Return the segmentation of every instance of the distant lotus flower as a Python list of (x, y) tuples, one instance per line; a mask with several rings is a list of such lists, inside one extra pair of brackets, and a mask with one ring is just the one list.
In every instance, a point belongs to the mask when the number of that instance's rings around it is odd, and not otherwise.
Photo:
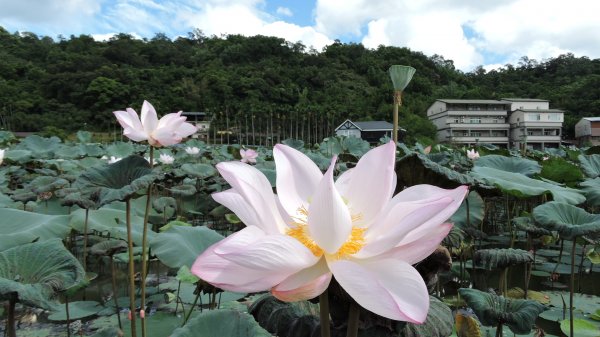
[(246, 163), (256, 163), (256, 158), (258, 157), (258, 153), (254, 150), (250, 149), (245, 150), (240, 148), (241, 162)]
[(545, 161), (549, 160), (549, 156), (545, 156), (541, 159), (544, 161)]
[(0, 149), (0, 164), (2, 164), (4, 158), (5, 152), (5, 150), (4, 149)]
[(429, 295), (423, 279), (412, 265), (430, 255), (453, 226), (445, 222), (458, 208), (469, 189), (464, 185), (450, 191), (429, 185), (418, 185), (407, 188), (392, 198), (396, 185), (394, 166), (396, 145), (391, 142), (365, 153), (354, 168), (345, 171), (334, 183), (335, 156), (325, 174), (303, 153), (284, 145), (276, 145), (273, 151), (277, 172), (276, 184), (278, 195), (273, 194), (271, 185), (265, 175), (252, 166), (238, 162), (224, 162), (217, 164), (217, 169), (232, 188), (212, 195), (215, 200), (234, 212), (247, 227), (210, 247), (198, 257), (191, 269), (193, 273), (209, 283), (229, 291), (249, 293), (270, 290), (278, 298), (285, 301), (306, 300), (317, 296), (326, 290), (333, 276), (346, 292), (361, 306), (377, 314), (391, 319), (420, 323), (425, 320), (429, 307)]
[(160, 154), (159, 161), (163, 164), (171, 164), (174, 162), (175, 158), (172, 156), (168, 154)]
[(181, 116), (181, 112), (167, 114), (158, 121), (156, 112), (153, 106), (149, 102), (144, 101), (141, 112), (141, 121), (135, 110), (128, 108), (124, 111), (113, 111), (124, 130), (123, 134), (132, 140), (138, 142), (147, 140), (149, 144), (156, 147), (173, 145), (179, 143), (184, 138), (196, 132), (196, 127), (189, 123), (185, 122), (186, 118)]
[(110, 158), (106, 158), (108, 159), (108, 163), (111, 164), (115, 163), (123, 159), (121, 158), (123, 157), (119, 157), (111, 156)]
[(195, 155), (199, 154), (200, 150), (198, 147), (186, 147), (185, 150), (187, 154), (191, 155)]
[(430, 145), (423, 149), (424, 154), (429, 154), (431, 152), (432, 146)]
[(478, 152), (474, 149), (470, 150), (467, 150), (467, 157), (472, 160), (475, 160), (480, 158), (480, 156)]

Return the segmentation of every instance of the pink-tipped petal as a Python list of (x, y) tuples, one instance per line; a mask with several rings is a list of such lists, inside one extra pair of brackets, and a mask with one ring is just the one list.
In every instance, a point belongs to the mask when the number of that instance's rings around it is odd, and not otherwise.
[(392, 197), (395, 186), (395, 172), (394, 170), (396, 146), (394, 142), (391, 142), (371, 150), (364, 155), (359, 161), (349, 177), (350, 181), (346, 181), (347, 177), (342, 177), (341, 182), (336, 185), (342, 195), (348, 202), (348, 206), (352, 211), (353, 214), (361, 214), (361, 225), (367, 226), (372, 222), (378, 213), (382, 210)]
[(284, 233), (287, 226), (280, 215), (276, 204), (276, 200), (269, 182), (262, 172), (252, 166), (239, 162), (221, 162), (216, 166), (223, 177), (232, 187), (246, 202), (251, 207), (255, 210), (258, 217), (258, 221), (264, 224), (265, 230), (269, 233)]
[(146, 140), (148, 136), (144, 131), (137, 115), (133, 110), (128, 108), (127, 111), (113, 111), (118, 121), (123, 128), (124, 129), (123, 134), (129, 138), (134, 141), (141, 141)]
[(311, 267), (302, 270), (292, 275), (271, 289), (271, 293), (277, 298), (283, 301), (289, 302), (312, 299), (325, 291), (329, 285), (332, 275), (327, 266), (325, 259), (321, 258), (318, 263)]
[(160, 128), (153, 131), (150, 137), (155, 140), (161, 146), (169, 146), (177, 144), (181, 142), (182, 138), (179, 136), (172, 130), (168, 128)]
[(429, 307), (429, 295), (425, 284), (419, 273), (410, 265), (402, 261), (390, 259), (373, 259), (371, 260), (346, 260), (328, 261), (329, 267), (337, 281), (348, 294), (362, 307), (374, 313), (390, 319), (410, 322), (419, 324), (425, 321)]
[[(355, 256), (359, 258), (367, 258), (381, 254), (395, 247), (400, 244), (407, 234), (413, 231), (429, 221), (438, 218), (437, 214), (444, 213), (445, 209), (452, 203), (452, 198), (445, 197), (435, 201), (423, 203), (413, 202), (397, 203), (395, 208), (392, 209), (383, 220), (386, 225), (380, 225), (376, 227), (377, 231), (373, 230), (368, 232), (365, 236), (367, 243)], [(440, 219), (438, 225), (447, 219)]]
[(156, 111), (152, 105), (148, 102), (144, 100), (141, 111), (141, 123), (146, 133), (149, 135), (157, 128), (158, 123), (158, 119)]
[[(308, 267), (317, 262), (315, 257), (300, 243), (294, 244), (289, 242), (296, 240), (283, 235), (269, 236), (256, 227), (247, 227), (210, 247), (197, 258), (191, 269), (192, 273), (209, 283), (229, 291), (246, 292), (255, 292), (267, 290), (273, 287), (290, 276), (296, 273), (303, 267)], [(281, 246), (287, 248), (280, 251)], [(278, 239), (284, 243), (278, 244)]]
[(277, 194), (283, 206), (288, 214), (295, 217), (298, 210), (302, 206), (307, 207), (309, 198), (313, 195), (323, 175), (317, 166), (305, 155), (297, 150), (285, 145), (278, 144), (274, 147), (273, 154), (276, 165), (277, 175), (276, 180)]
[(177, 129), (176, 132), (179, 137), (183, 138), (188, 137), (192, 135), (197, 132), (197, 127), (192, 124), (187, 122), (183, 122)]
[(336, 189), (333, 180), (333, 172), (335, 165), (336, 158), (334, 158), (328, 170), (323, 177), (316, 190), (309, 207), (308, 212), (308, 227), (311, 238), (327, 253), (332, 254), (336, 252), (349, 237), (352, 229), (352, 220), (348, 209), (341, 196)]
[(446, 223), (435, 228), (430, 232), (419, 240), (414, 241), (406, 245), (402, 245), (394, 248), (376, 257), (378, 258), (391, 258), (401, 260), (413, 265), (423, 260), (434, 252), (442, 241), (448, 234), (452, 227), (452, 223)]

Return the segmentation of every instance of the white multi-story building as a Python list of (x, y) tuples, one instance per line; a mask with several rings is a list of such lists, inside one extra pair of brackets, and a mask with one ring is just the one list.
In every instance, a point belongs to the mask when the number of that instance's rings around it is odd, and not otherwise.
[(472, 145), (479, 143), (488, 143), (503, 147), (523, 147), (541, 149), (548, 147), (558, 147), (561, 139), (561, 129), (564, 118), (562, 110), (549, 109), (549, 102), (545, 100), (508, 98), (500, 100), (439, 99), (434, 102), (427, 110), (427, 116), (438, 128), (437, 141), (457, 144)]
[(511, 110), (509, 117), (510, 129), (510, 141), (513, 147), (518, 148), (531, 148), (541, 150), (545, 148), (555, 148), (559, 146), (561, 142), (562, 130), (562, 125), (564, 121), (564, 111), (557, 109), (549, 109), (549, 101), (536, 99), (503, 98), (503, 100), (512, 103)]
[(438, 129), (437, 136), (438, 141), (447, 143), (471, 145), (479, 143), (489, 143), (505, 148), (509, 146), (509, 125), (507, 121), (508, 113), (511, 106), (510, 102), (494, 100), (439, 99), (428, 108), (427, 113), (428, 117)]

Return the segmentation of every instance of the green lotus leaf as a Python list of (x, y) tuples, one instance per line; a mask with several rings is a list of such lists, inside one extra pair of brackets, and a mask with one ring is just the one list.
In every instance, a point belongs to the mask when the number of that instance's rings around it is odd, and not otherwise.
[(90, 253), (96, 255), (109, 256), (126, 251), (127, 249), (127, 242), (123, 240), (105, 240), (97, 243), (90, 247)]
[(33, 155), (32, 151), (27, 150), (23, 150), (11, 149), (12, 150), (7, 150), (5, 153), (4, 159), (8, 161), (10, 161), (22, 164), (26, 163), (30, 161)]
[(217, 171), (212, 165), (199, 163), (193, 164), (188, 163), (181, 165), (181, 170), (191, 177), (198, 178), (202, 178), (202, 179), (210, 177), (216, 175)]
[(589, 250), (586, 255), (589, 260), (594, 264), (600, 264), (600, 254), (595, 248), (590, 250)]
[(276, 187), (276, 170), (257, 167), (267, 178), (269, 180), (271, 187)]
[(60, 148), (61, 141), (60, 138), (54, 136), (50, 138), (46, 138), (35, 135), (30, 135), (21, 141), (14, 149), (30, 150), (35, 158), (51, 158), (56, 150)]
[(475, 180), (471, 177), (436, 163), (431, 160), (425, 155), (417, 153), (410, 153), (396, 162), (396, 173), (398, 177), (398, 185), (403, 186), (411, 186), (424, 183), (431, 184), (444, 188), (454, 188), (460, 185), (475, 185)]
[(447, 247), (458, 248), (460, 248), (462, 242), (463, 244), (464, 240), (464, 232), (457, 226), (453, 226), (447, 236), (443, 239), (442, 244)]
[(92, 133), (88, 131), (83, 130), (79, 130), (78, 132), (77, 130), (76, 136), (79, 143), (90, 143), (92, 140)]
[(479, 227), (479, 225), (483, 220), (485, 213), (483, 200), (479, 194), (472, 190), (469, 194), (467, 199), (465, 199), (459, 208), (450, 219), (450, 222), (454, 223), (454, 225), (458, 227), (463, 228), (467, 227), (467, 200), (468, 202), (470, 227)]
[[(122, 210), (106, 208), (100, 208), (99, 210), (89, 210), (88, 227), (88, 233), (97, 232), (103, 235), (110, 235), (110, 237), (125, 240), (127, 239), (126, 216), (126, 212)], [(133, 242), (137, 245), (141, 246), (142, 242), (143, 222), (143, 217), (131, 214), (132, 236)], [(84, 233), (85, 209), (79, 209), (72, 212), (70, 216), (69, 226), (81, 233)], [(149, 240), (153, 238), (156, 233), (148, 229), (147, 234)]]
[(489, 270), (500, 268), (505, 268), (512, 265), (528, 263), (533, 262), (533, 258), (532, 254), (526, 251), (519, 249), (505, 248), (507, 249), (480, 249), (475, 252), (474, 259), (475, 264)]
[(176, 200), (174, 198), (170, 197), (161, 197), (154, 199), (152, 202), (152, 207), (159, 213), (168, 212), (170, 208), (171, 209), (174, 210), (177, 206)]
[(370, 144), (366, 141), (360, 138), (356, 137), (346, 137), (341, 140), (342, 146), (345, 152), (349, 153), (357, 157), (360, 157), (370, 150)]
[[(105, 308), (98, 302), (94, 301), (77, 301), (73, 302), (70, 302), (68, 307), (69, 311), (69, 319), (74, 320), (85, 318), (96, 315), (100, 311)], [(48, 320), (53, 321), (66, 321), (67, 319), (66, 309), (65, 305), (61, 305), (56, 307), (50, 315), (48, 315)]]
[(509, 299), (493, 294), (480, 291), (475, 289), (461, 288), (459, 293), (473, 310), (483, 325), (488, 326), (496, 326), (501, 323), (509, 327), (512, 332), (516, 334), (525, 334), (529, 333), (534, 325), (536, 318), (544, 311), (548, 309), (537, 301), (527, 300), (515, 300)]
[(8, 300), (7, 295), (17, 293), (18, 301), (29, 306), (51, 309), (52, 305), (51, 298), (55, 293), (66, 289), (81, 282), (85, 276), (85, 271), (79, 262), (63, 245), (61, 239), (54, 239), (44, 241), (25, 244), (0, 252), (0, 300)]
[(179, 268), (184, 265), (190, 267), (201, 253), (211, 245), (225, 238), (213, 230), (203, 226), (192, 227), (180, 226), (173, 226), (167, 231), (157, 234), (150, 242), (150, 247), (152, 251), (160, 260), (164, 264), (172, 268)]
[(77, 161), (78, 167), (86, 169), (89, 168), (106, 164), (106, 161), (99, 158), (91, 157), (86, 157)]
[(82, 152), (80, 148), (71, 145), (61, 144), (60, 145), (54, 152), (54, 156), (55, 158), (66, 159), (76, 159), (84, 156), (86, 152)]
[(47, 215), (19, 210), (14, 209), (2, 208), (0, 211), (0, 219), (2, 219), (2, 226), (0, 226), (0, 251), (37, 240), (42, 241), (57, 238), (62, 239), (66, 237), (70, 230), (68, 225), (69, 221), (69, 217), (65, 215)]
[(101, 205), (107, 204), (113, 201), (125, 201), (140, 191), (145, 191), (152, 182), (157, 179), (157, 175), (153, 173), (148, 162), (143, 158), (139, 156), (130, 156), (110, 165), (90, 168), (83, 172), (72, 186), (83, 191), (93, 191), (98, 194), (98, 199)]
[(0, 144), (6, 144), (16, 139), (16, 138), (12, 132), (3, 130), (1, 131), (0, 132)]
[[(593, 323), (587, 320), (583, 319), (573, 319), (573, 335), (579, 337), (600, 337), (600, 329)], [(560, 328), (563, 333), (568, 336), (570, 335), (570, 319), (566, 319), (560, 322)]]
[(320, 153), (326, 156), (330, 157), (334, 155), (338, 155), (344, 151), (341, 141), (342, 137), (327, 137), (329, 138), (324, 138), (322, 142), (319, 145), (319, 149)]
[(477, 179), (489, 185), (494, 186), (504, 192), (517, 197), (523, 198), (542, 195), (547, 193), (551, 194), (554, 200), (571, 204), (579, 204), (584, 202), (585, 198), (579, 190), (563, 187), (550, 183), (530, 178), (522, 174), (508, 172), (489, 167), (483, 167), (480, 166), (472, 168), (471, 175)]
[(106, 148), (106, 154), (108, 157), (112, 156), (122, 158), (128, 157), (134, 153), (134, 146), (132, 143), (128, 142), (122, 142), (118, 141), (113, 143)]
[(241, 221), (238, 216), (232, 213), (227, 213), (229, 214), (225, 214), (225, 218), (229, 223), (233, 224), (237, 224), (241, 223)]
[(448, 305), (434, 297), (430, 295), (430, 305), (426, 320), (423, 324), (406, 323), (404, 330), (403, 337), (418, 337), (423, 336), (440, 337), (444, 337), (448, 336), (452, 333), (454, 322), (452, 311)]
[(570, 240), (577, 236), (587, 235), (600, 232), (600, 215), (596, 214), (591, 214), (580, 208), (568, 204), (557, 202), (548, 202), (534, 208), (533, 213), (535, 221), (548, 229), (558, 231), (561, 237)]
[(590, 155), (578, 155), (578, 159), (581, 165), (581, 167), (585, 175), (590, 178), (596, 178), (600, 176), (600, 154), (594, 154)]
[(11, 198), (15, 201), (26, 203), (30, 201), (36, 201), (38, 196), (37, 194), (31, 191), (22, 189), (18, 189), (20, 190), (15, 190), (11, 196)]
[(83, 193), (78, 190), (70, 187), (67, 191), (61, 190), (62, 192), (67, 194), (62, 198), (61, 204), (67, 206), (78, 206), (84, 209), (98, 209), (101, 205), (97, 199), (98, 195), (93, 193)]
[(184, 196), (193, 196), (197, 191), (195, 186), (186, 184), (184, 185), (180, 185), (174, 186), (168, 189), (173, 195), (186, 197)]
[[(330, 166), (331, 162), (331, 155), (328, 157), (325, 155), (321, 153), (315, 152), (317, 153), (310, 152), (305, 154), (322, 170), (325, 170)], [(273, 183), (272, 186), (274, 186)]]
[(480, 158), (474, 162), (474, 167), (487, 167), (508, 172), (517, 173), (530, 177), (541, 172), (542, 168), (539, 163), (533, 160), (515, 157), (509, 157), (498, 155), (487, 155)]
[(588, 203), (593, 206), (597, 206), (600, 205), (600, 177), (597, 177), (593, 179), (588, 179), (581, 183), (580, 184), (582, 190), (586, 197)]
[(284, 336), (287, 331), (304, 332), (304, 334), (298, 334), (298, 336), (311, 336), (311, 331), (318, 331), (318, 319), (314, 316), (318, 316), (318, 306), (307, 301), (289, 302), (280, 301), (270, 294), (265, 294), (254, 300), (248, 310), (255, 318), (258, 323), (268, 331), (277, 336)]
[(210, 336), (249, 337), (271, 337), (271, 334), (261, 327), (258, 324), (251, 315), (233, 310), (213, 310), (204, 312), (198, 314), (187, 322), (185, 326), (174, 330), (170, 337), (187, 337)]
[(188, 266), (184, 265), (179, 268), (176, 277), (177, 280), (185, 283), (189, 283), (193, 284), (199, 281), (201, 279), (196, 276), (197, 275), (192, 274), (190, 269)]
[(159, 231), (162, 232), (168, 231), (171, 227), (178, 226), (184, 226), (189, 227), (193, 226), (189, 223), (181, 221), (175, 220), (173, 221), (171, 221), (165, 225), (161, 227), (160, 227)]
[(28, 186), (34, 193), (40, 193), (52, 191), (68, 186), (69, 182), (65, 179), (59, 177), (53, 176), (39, 176), (30, 182)]
[(520, 230), (522, 230), (530, 234), (538, 236), (546, 235), (550, 235), (552, 234), (550, 230), (540, 227), (536, 226), (531, 216), (524, 216), (522, 217), (517, 217), (512, 219), (513, 224)]

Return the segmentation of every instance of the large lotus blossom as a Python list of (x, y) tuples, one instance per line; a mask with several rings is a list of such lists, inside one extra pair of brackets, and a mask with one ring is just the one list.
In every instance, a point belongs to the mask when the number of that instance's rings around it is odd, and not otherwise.
[(474, 149), (470, 150), (467, 150), (467, 157), (472, 160), (475, 160), (480, 158), (480, 156), (478, 152)]
[(219, 172), (233, 188), (212, 195), (214, 199), (234, 212), (248, 226), (212, 246), (199, 256), (192, 267), (192, 272), (207, 282), (226, 290), (240, 292), (255, 292), (269, 290), (278, 298), (285, 301), (305, 300), (316, 297), (326, 289), (333, 275), (343, 289), (363, 307), (377, 314), (392, 319), (420, 323), (426, 319), (429, 306), (428, 291), (422, 278), (412, 265), (422, 260), (433, 252), (452, 227), (446, 220), (457, 210), (468, 190), (465, 186), (447, 190), (429, 185), (417, 185), (406, 189), (392, 198), (396, 182), (394, 167), (396, 145), (391, 142), (368, 152), (361, 158), (356, 167), (345, 172), (334, 182), (335, 157), (325, 175), (305, 154), (285, 145), (276, 145), (273, 151), (277, 172), (276, 185), (278, 194), (274, 195), (268, 179), (255, 167), (239, 162), (225, 162), (217, 165)]
[(186, 117), (182, 117), (180, 112), (168, 114), (158, 120), (157, 114), (153, 106), (149, 102), (144, 101), (142, 106), (141, 115), (141, 120), (137, 115), (136, 111), (131, 108), (127, 108), (126, 111), (114, 111), (115, 116), (123, 128), (123, 134), (132, 140), (138, 142), (147, 140), (149, 144), (156, 147), (173, 145), (181, 142), (183, 138), (191, 135), (197, 131), (196, 127), (191, 124), (186, 122)]
[(250, 149), (245, 150), (240, 148), (241, 162), (246, 163), (256, 163), (256, 158), (258, 157), (258, 153), (254, 150)]

